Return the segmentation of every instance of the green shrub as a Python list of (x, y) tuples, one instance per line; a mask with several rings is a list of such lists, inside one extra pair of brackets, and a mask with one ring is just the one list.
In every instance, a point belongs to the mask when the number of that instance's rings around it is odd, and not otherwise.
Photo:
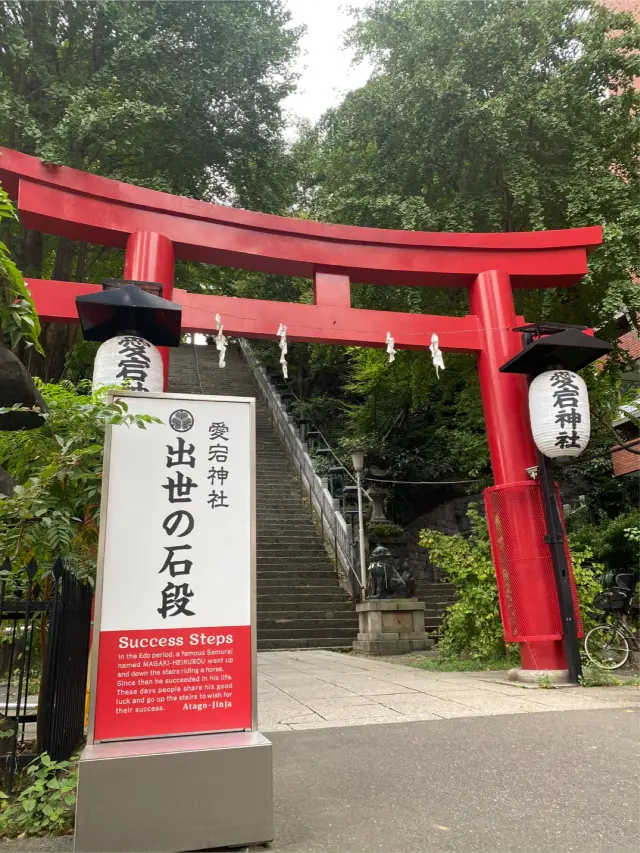
[(7, 556), (15, 566), (23, 566), (34, 557), (41, 568), (49, 565), (58, 557), (64, 558), (68, 567), (81, 577), (92, 579), (95, 574), (102, 475), (102, 464), (105, 430), (110, 423), (144, 428), (158, 419), (145, 415), (129, 414), (125, 400), (108, 401), (105, 388), (89, 395), (78, 391), (66, 380), (58, 384), (43, 385), (37, 380), (48, 410), (44, 414), (44, 425), (36, 429), (0, 433), (0, 463), (18, 482), (11, 496), (0, 495), (0, 563)]
[(594, 559), (615, 573), (637, 570), (640, 568), (640, 543), (637, 531), (640, 531), (640, 511), (634, 511), (613, 519), (604, 519), (598, 523), (571, 523), (571, 516), (569, 517), (570, 541), (573, 547), (588, 548), (592, 551)]
[[(444, 655), (470, 655), (482, 658), (501, 658), (507, 654), (500, 615), (498, 593), (486, 521), (473, 505), (467, 513), (471, 523), (470, 536), (449, 535), (429, 530), (420, 531), (420, 544), (429, 549), (431, 560), (442, 569), (446, 577), (456, 585), (457, 601), (446, 610), (440, 649)], [(577, 544), (571, 550), (573, 570), (584, 627), (587, 631), (595, 623), (586, 615), (595, 595), (601, 589), (599, 579), (603, 565), (594, 561), (592, 551), (587, 545)]]
[(7, 837), (64, 834), (73, 826), (77, 783), (77, 766), (69, 762), (54, 762), (46, 752), (33, 761), (27, 768), (27, 776), (31, 783), (13, 799), (9, 799), (5, 794), (0, 794), (5, 803), (0, 815), (0, 835)]
[(592, 607), (594, 597), (602, 589), (600, 579), (603, 568), (602, 564), (594, 561), (592, 550), (586, 546), (572, 546), (570, 541), (570, 548), (573, 574), (575, 582), (583, 625), (585, 633), (596, 625), (595, 621), (588, 616), (588, 612)]
[(431, 560), (443, 569), (445, 576), (455, 584), (458, 598), (446, 611), (440, 648), (444, 654), (463, 655), (475, 655), (482, 658), (504, 658), (507, 653), (500, 616), (497, 587), (491, 553), (486, 521), (472, 505), (467, 513), (471, 523), (471, 532), (467, 538), (457, 534), (453, 536), (429, 530), (423, 530), (420, 534), (420, 545), (429, 549)]
[(370, 541), (374, 541), (377, 539), (384, 539), (397, 537), (403, 533), (403, 527), (392, 522), (376, 522), (367, 525), (367, 533)]

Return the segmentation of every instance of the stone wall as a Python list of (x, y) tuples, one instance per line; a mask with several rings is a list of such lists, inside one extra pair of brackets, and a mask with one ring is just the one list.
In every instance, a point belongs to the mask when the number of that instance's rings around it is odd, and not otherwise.
[(422, 515), (411, 523), (406, 529), (406, 535), (409, 563), (416, 579), (431, 582), (439, 582), (442, 578), (442, 569), (431, 563), (427, 549), (420, 547), (418, 543), (420, 531), (426, 528), (451, 535), (458, 533), (466, 533), (470, 530), (467, 515), (469, 504), (475, 503), (484, 514), (484, 502), (481, 494), (477, 494), (453, 499), (444, 503)]

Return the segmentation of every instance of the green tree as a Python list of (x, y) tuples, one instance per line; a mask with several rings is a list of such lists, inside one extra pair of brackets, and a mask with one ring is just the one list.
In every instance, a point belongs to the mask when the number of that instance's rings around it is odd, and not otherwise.
[[(516, 292), (516, 308), (530, 320), (554, 320), (597, 326), (622, 308), (640, 308), (640, 289), (632, 281), (640, 270), (639, 138), (640, 93), (632, 83), (640, 71), (640, 29), (630, 15), (613, 14), (594, 0), (379, 0), (363, 11), (351, 34), (351, 43), (375, 64), (372, 79), (304, 132), (297, 148), (299, 163), (299, 203), (313, 218), (357, 225), (433, 231), (524, 231), (604, 224), (605, 244), (590, 257), (590, 273), (576, 289)], [(429, 353), (401, 353), (390, 367), (383, 352), (353, 351), (345, 383), (347, 415), (334, 426), (339, 432), (383, 437), (389, 459), (406, 459), (404, 473), (477, 475), (489, 471), (476, 369), (470, 356), (446, 356), (447, 370), (436, 378)], [(463, 316), (469, 309), (464, 291), (358, 286), (351, 289), (355, 306)], [(610, 415), (619, 387), (614, 359), (606, 370), (589, 377), (594, 405), (603, 418)], [(605, 448), (613, 439), (596, 422), (593, 447)]]
[(640, 269), (640, 211), (638, 207), (640, 139), (638, 119), (640, 96), (632, 81), (640, 72), (640, 29), (631, 16), (612, 13), (593, 0), (484, 0), (381, 0), (366, 11), (352, 33), (352, 43), (377, 65), (372, 80), (323, 119), (310, 155), (310, 206), (314, 217), (364, 225), (422, 230), (499, 231), (554, 229), (604, 223), (605, 247), (593, 255), (590, 274), (576, 291), (533, 292), (523, 297), (523, 306), (538, 319), (564, 319), (596, 325), (621, 307), (640, 308), (640, 290), (631, 283), (630, 274)]
[[(0, 143), (57, 163), (172, 193), (269, 210), (279, 208), (293, 178), (282, 138), (281, 101), (293, 88), (291, 61), (296, 52), (299, 31), (289, 26), (289, 15), (282, 0), (260, 0), (256, 2), (182, 2), (102, 0), (55, 0), (37, 2), (0, 2), (0, 42), (6, 47), (0, 53)], [(121, 274), (122, 253), (26, 232), (16, 243), (17, 262), (24, 274), (66, 280), (95, 280), (101, 274)], [(45, 329), (44, 342), (49, 358), (47, 365), (33, 363), (32, 371), (57, 379), (74, 334), (55, 326)]]

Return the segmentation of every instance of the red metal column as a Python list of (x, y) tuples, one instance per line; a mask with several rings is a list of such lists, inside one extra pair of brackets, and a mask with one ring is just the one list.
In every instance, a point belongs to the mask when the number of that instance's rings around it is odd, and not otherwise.
[[(478, 358), (478, 368), (490, 454), (495, 484), (500, 485), (527, 481), (526, 468), (537, 465), (536, 449), (531, 433), (528, 406), (526, 377), (515, 374), (501, 374), (498, 368), (523, 348), (520, 335), (511, 331), (517, 323), (510, 278), (505, 271), (491, 270), (479, 274), (471, 286), (469, 294), (471, 311), (479, 318), (483, 346)], [(558, 670), (567, 669), (562, 642), (555, 640), (523, 642), (519, 646), (523, 669)], [(557, 598), (536, 578), (532, 578), (527, 598), (532, 616), (558, 610)], [(544, 541), (544, 530), (541, 529), (537, 546), (542, 549), (549, 548)], [(515, 529), (506, 534), (518, 539), (520, 531)], [(527, 542), (527, 549), (536, 548), (536, 543)]]
[[(175, 259), (172, 241), (161, 233), (142, 231), (131, 234), (126, 245), (124, 269), (124, 279), (132, 280), (162, 283), (162, 294), (165, 299), (171, 300), (173, 293)], [(169, 359), (168, 348), (160, 347), (164, 370), (164, 391), (168, 386)]]

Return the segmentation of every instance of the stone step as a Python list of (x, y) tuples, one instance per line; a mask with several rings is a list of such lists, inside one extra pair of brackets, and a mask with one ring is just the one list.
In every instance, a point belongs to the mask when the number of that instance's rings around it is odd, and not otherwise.
[[(271, 501), (271, 509), (279, 510), (282, 509), (288, 510), (297, 509), (301, 509), (300, 504), (300, 495), (283, 494), (275, 495), (272, 489), (268, 489), (263, 492), (262, 499)], [(258, 504), (260, 501), (260, 496), (257, 494)]]
[(283, 508), (276, 506), (263, 505), (263, 506), (258, 505), (258, 511), (260, 520), (277, 520), (284, 517), (304, 519), (307, 520), (311, 518), (310, 510), (306, 507), (298, 503), (287, 508)]
[(274, 566), (266, 567), (258, 566), (256, 579), (259, 591), (263, 590), (266, 586), (289, 587), (289, 593), (304, 589), (305, 592), (313, 591), (307, 587), (328, 587), (337, 591), (339, 582), (335, 570), (330, 564), (313, 569), (305, 570), (291, 570)]
[(322, 568), (311, 570), (302, 570), (289, 568), (285, 566), (276, 568), (258, 568), (257, 575), (258, 582), (259, 580), (267, 581), (279, 579), (282, 584), (288, 583), (297, 584), (299, 583), (316, 582), (324, 584), (326, 580), (334, 586), (337, 582), (336, 573), (330, 564)]
[(415, 596), (426, 603), (427, 609), (431, 608), (440, 610), (449, 606), (456, 602), (454, 599), (440, 599), (428, 596), (421, 596), (418, 591)]
[(340, 591), (337, 585), (337, 581), (334, 579), (311, 578), (307, 580), (299, 578), (295, 584), (286, 582), (281, 579), (269, 579), (263, 580), (258, 573), (257, 582), (257, 591), (259, 596), (269, 594), (273, 595), (278, 594), (286, 595), (291, 594), (312, 596), (317, 594), (321, 597), (327, 594), (334, 595), (339, 599), (343, 595)]
[[(306, 619), (298, 616), (271, 618), (269, 614), (261, 616), (258, 620), (258, 634), (264, 638), (266, 631), (305, 629), (312, 634), (325, 628), (336, 631), (335, 636), (339, 636), (343, 630), (358, 631), (358, 621), (357, 614), (353, 614), (346, 614), (341, 618), (329, 618), (322, 616), (316, 619)], [(319, 633), (318, 636), (326, 636)]]
[(354, 603), (348, 601), (344, 593), (341, 598), (328, 602), (318, 602), (312, 598), (308, 602), (292, 601), (287, 602), (276, 597), (272, 601), (266, 600), (262, 602), (258, 617), (262, 614), (267, 615), (274, 613), (285, 614), (283, 613), (297, 614), (301, 617), (307, 618), (307, 614), (321, 613), (327, 618), (332, 618), (336, 615), (346, 614), (355, 615)]
[(326, 566), (330, 565), (327, 555), (324, 549), (319, 548), (316, 552), (308, 553), (301, 553), (301, 550), (291, 550), (287, 551), (282, 549), (267, 552), (263, 551), (258, 551), (258, 557), (263, 565), (275, 564), (284, 562), (293, 567), (298, 566), (300, 570), (305, 566)]
[(326, 551), (318, 539), (310, 535), (307, 537), (302, 537), (297, 542), (286, 545), (281, 543), (264, 543), (258, 542), (257, 547), (257, 555), (265, 558), (278, 557), (285, 555), (292, 558), (299, 559), (305, 559), (309, 557), (316, 557), (321, 556), (326, 558)]
[(335, 578), (324, 578), (304, 579), (298, 578), (294, 581), (289, 582), (288, 580), (281, 578), (269, 578), (265, 579), (258, 575), (257, 582), (257, 588), (258, 594), (266, 594), (280, 592), (292, 593), (296, 592), (312, 594), (319, 593), (330, 593), (336, 589), (336, 582)]
[[(337, 585), (338, 581), (334, 567), (328, 562), (307, 566), (297, 567), (288, 567), (284, 563), (258, 564), (257, 569), (257, 578), (259, 583), (268, 574), (281, 577), (281, 585), (289, 584), (306, 585), (315, 583), (316, 578), (323, 586), (327, 577), (333, 585)], [(275, 576), (269, 579), (274, 580)]]
[(258, 636), (257, 643), (258, 651), (262, 651), (284, 649), (303, 649), (307, 648), (326, 649), (340, 649), (349, 650), (353, 647), (351, 642), (346, 642), (344, 638), (340, 637), (336, 638), (322, 638), (274, 639), (268, 638), (262, 639)]
[(269, 601), (284, 605), (288, 602), (292, 604), (313, 603), (316, 610), (320, 604), (345, 601), (346, 597), (344, 591), (336, 586), (335, 590), (329, 590), (321, 592), (297, 591), (292, 591), (290, 586), (281, 586), (262, 591), (258, 591), (257, 595), (258, 601)]
[(276, 639), (315, 638), (336, 638), (341, 637), (347, 640), (354, 640), (357, 633), (357, 627), (354, 631), (354, 626), (346, 627), (327, 627), (305, 628), (258, 628), (258, 639), (265, 639), (272, 638)]
[[(286, 518), (285, 522), (297, 536), (309, 538), (313, 536), (320, 539), (315, 527), (308, 516), (300, 518)], [(265, 518), (259, 514), (257, 524), (257, 535), (258, 537), (263, 533), (274, 528), (270, 520)], [(283, 520), (278, 518), (278, 527), (275, 528), (280, 530), (283, 526)]]
[(259, 549), (270, 550), (278, 548), (294, 549), (298, 547), (303, 547), (309, 542), (313, 541), (315, 545), (318, 541), (318, 537), (314, 530), (312, 535), (301, 533), (290, 532), (286, 531), (279, 535), (274, 533), (265, 533), (257, 536), (257, 545)]

